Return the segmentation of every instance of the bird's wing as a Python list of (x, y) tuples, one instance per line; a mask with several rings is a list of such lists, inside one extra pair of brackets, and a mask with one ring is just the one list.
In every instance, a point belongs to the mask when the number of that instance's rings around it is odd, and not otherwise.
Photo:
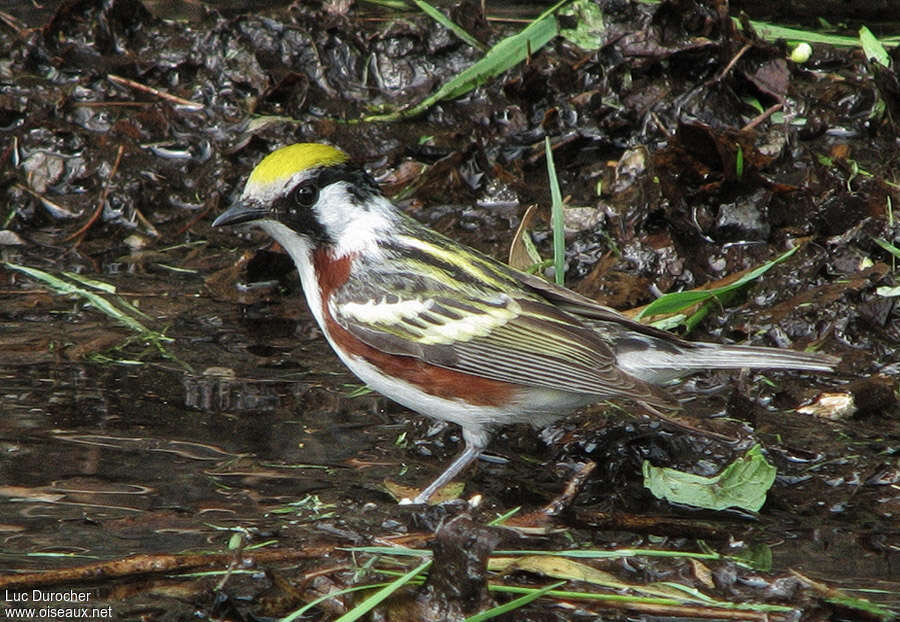
[(613, 309), (600, 304), (593, 300), (566, 288), (559, 286), (533, 275), (517, 271), (510, 273), (526, 288), (596, 329), (597, 323), (611, 327), (615, 325), (619, 338), (624, 332), (633, 333), (635, 337), (642, 335), (652, 339), (655, 344), (660, 339), (671, 348), (693, 348), (695, 344), (666, 331), (633, 320)]
[(624, 372), (617, 367), (614, 353), (599, 334), (547, 300), (517, 287), (514, 281), (503, 283), (504, 287), (459, 279), (434, 278), (424, 274), (410, 275), (366, 270), (366, 279), (352, 277), (332, 294), (328, 302), (330, 314), (337, 323), (361, 341), (383, 352), (416, 358), (433, 365), (504, 382), (605, 396), (629, 397), (635, 400), (670, 408), (674, 402), (657, 388)]

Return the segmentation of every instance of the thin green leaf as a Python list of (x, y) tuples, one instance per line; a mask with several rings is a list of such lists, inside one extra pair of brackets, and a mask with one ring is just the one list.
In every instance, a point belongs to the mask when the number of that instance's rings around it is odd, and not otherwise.
[(866, 617), (874, 617), (885, 622), (888, 622), (896, 619), (896, 612), (888, 608), (864, 598), (855, 597), (842, 595), (829, 597), (825, 599), (827, 602), (835, 604), (847, 609), (856, 610), (867, 614)]
[(422, 550), (405, 547), (381, 546), (360, 546), (356, 547), (338, 547), (339, 550), (344, 550), (357, 553), (368, 553), (378, 555), (409, 556), (420, 557), (430, 557), (431, 551)]
[(794, 254), (801, 247), (797, 246), (791, 249), (774, 259), (747, 273), (735, 281), (725, 286), (707, 290), (695, 290), (665, 294), (648, 305), (637, 315), (637, 319), (655, 315), (675, 313), (694, 305), (701, 303), (724, 294), (738, 289), (749, 282), (758, 278), (774, 266), (784, 261)]
[[(860, 45), (859, 39), (851, 36), (834, 35), (808, 31), (778, 25), (756, 20), (750, 20), (750, 24), (760, 37), (772, 41), (782, 39), (792, 42), (798, 42), (819, 43), (841, 47), (856, 47)], [(900, 45), (900, 36), (893, 36), (880, 39), (883, 45), (892, 47)], [(732, 17), (738, 28), (743, 28), (739, 18)]]
[[(591, 549), (580, 549), (560, 551), (534, 550), (495, 550), (493, 555), (544, 555), (582, 559), (615, 559), (638, 556), (670, 558), (689, 558), (709, 560), (718, 560), (724, 558), (720, 554), (713, 552), (702, 553), (655, 549), (624, 548), (624, 549), (603, 550)], [(382, 548), (387, 547), (356, 547), (348, 550), (357, 551), (361, 549)], [(424, 554), (420, 550), (419, 555)]]
[(405, 574), (380, 589), (358, 605), (340, 617), (336, 622), (353, 622), (366, 614), (396, 591), (408, 583), (416, 576), (422, 572), (426, 571), (432, 564), (432, 560), (428, 559)]
[(74, 295), (82, 298), (103, 313), (121, 323), (133, 331), (153, 341), (172, 341), (172, 339), (163, 336), (147, 328), (134, 318), (128, 315), (101, 296), (93, 291), (86, 289), (44, 271), (38, 269), (6, 262), (5, 266), (9, 268), (23, 273), (36, 280), (42, 281), (59, 293), (65, 295)]
[(408, 5), (402, 0), (362, 0), (371, 4), (398, 11), (404, 11), (409, 9)]
[(734, 553), (730, 556), (732, 559), (752, 568), (765, 572), (771, 571), (773, 563), (773, 554), (770, 546), (762, 542), (752, 542), (745, 548)]
[[(117, 294), (117, 288), (111, 284), (101, 281), (89, 278), (70, 272), (62, 272), (66, 277), (107, 293), (113, 294)], [(141, 317), (146, 320), (152, 319), (128, 301), (117, 295), (116, 298), (118, 302), (130, 312)]]
[(390, 584), (384, 583), (356, 586), (327, 593), (317, 598), (283, 618), (278, 622), (293, 622), (302, 617), (308, 611), (312, 609), (320, 603), (326, 600), (358, 591), (385, 587)]
[[(686, 601), (677, 598), (653, 597), (640, 597), (624, 594), (613, 594), (593, 592), (580, 592), (565, 590), (550, 590), (547, 595), (567, 600), (576, 599), (603, 602), (633, 603), (637, 604), (671, 606), (682, 606)], [(748, 602), (708, 601), (703, 604), (707, 607), (715, 607), (727, 610), (749, 611), (779, 613), (786, 613), (795, 612), (794, 608), (787, 606)], [(519, 586), (497, 585), (489, 585), (489, 591), (515, 594), (528, 593), (533, 589)]]
[(437, 9), (423, 0), (412, 0), (427, 15), (452, 32), (459, 38), (467, 44), (475, 48), (483, 51), (486, 49), (484, 45), (462, 28)]
[(355, 398), (369, 395), (373, 393), (373, 390), (367, 385), (349, 384), (345, 385), (344, 396), (348, 398)]
[(555, 280), (558, 285), (563, 285), (565, 280), (565, 228), (564, 209), (549, 137), (545, 137), (545, 151), (547, 171), (551, 194), (551, 217), (553, 240)]
[(488, 526), (499, 526), (514, 515), (520, 512), (522, 506), (516, 506), (487, 523)]
[(108, 294), (116, 294), (117, 290), (115, 286), (106, 282), (93, 279), (71, 272), (65, 271), (61, 273), (70, 279)]
[(562, 0), (541, 15), (518, 33), (502, 40), (490, 49), (484, 57), (446, 83), (433, 94), (411, 108), (392, 113), (365, 117), (363, 121), (371, 122), (384, 121), (394, 121), (419, 115), (439, 101), (458, 97), (483, 84), (521, 62), (541, 48), (558, 34), (558, 23), (553, 13), (570, 0)]
[(715, 298), (705, 301), (696, 311), (682, 321), (685, 334), (689, 334), (713, 309), (718, 307), (727, 306), (736, 295), (736, 290), (718, 294)]
[(882, 248), (900, 260), (900, 249), (883, 239), (879, 238), (875, 238), (874, 241), (877, 244)]
[(497, 606), (466, 618), (465, 622), (481, 622), (520, 608), (566, 583), (564, 580), (539, 589), (535, 589), (530, 592), (503, 605)]
[(743, 96), (742, 101), (756, 110), (759, 114), (763, 114), (765, 110), (757, 97), (749, 96)]
[(889, 68), (891, 61), (890, 57), (884, 46), (866, 26), (862, 26), (859, 31), (859, 40), (867, 59), (873, 59), (884, 67)]
[(735, 460), (716, 476), (706, 477), (667, 468), (655, 467), (648, 460), (643, 463), (644, 484), (657, 498), (698, 507), (717, 510), (733, 507), (756, 511), (764, 504), (767, 492), (774, 482), (776, 473), (775, 467), (768, 463), (763, 456), (759, 445), (755, 445), (743, 456)]

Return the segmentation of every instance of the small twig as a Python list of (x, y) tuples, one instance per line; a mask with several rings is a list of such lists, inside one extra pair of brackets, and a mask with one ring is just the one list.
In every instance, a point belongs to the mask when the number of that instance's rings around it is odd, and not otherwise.
[(735, 55), (722, 70), (722, 71), (706, 84), (709, 84), (721, 81), (731, 70), (739, 59), (753, 46), (749, 43), (746, 43)]
[(676, 517), (618, 512), (606, 512), (588, 509), (575, 509), (574, 518), (579, 524), (589, 526), (594, 529), (609, 531), (625, 531), (646, 534), (681, 536), (694, 538), (722, 540), (742, 533), (750, 527), (749, 520), (745, 523), (729, 517), (718, 521), (680, 518)]
[[(74, 584), (95, 583), (117, 578), (185, 572), (208, 568), (226, 568), (234, 559), (234, 553), (218, 554), (190, 554), (186, 555), (164, 554), (137, 554), (132, 556), (67, 568), (38, 572), (25, 573), (17, 575), (9, 574), (0, 577), (0, 588), (20, 590), (49, 585), (63, 584), (68, 587)], [(268, 551), (244, 552), (244, 562), (255, 565), (291, 562), (296, 560), (339, 555), (335, 546), (331, 545), (306, 546), (301, 549), (284, 549)]]
[(190, 229), (198, 222), (207, 216), (208, 213), (219, 205), (219, 194), (214, 192), (204, 206), (189, 222), (176, 232), (176, 237), (179, 237)]
[(676, 416), (663, 413), (661, 411), (647, 403), (641, 403), (644, 409), (653, 417), (678, 429), (707, 438), (714, 439), (728, 443), (735, 443), (738, 439), (714, 431), (701, 429), (682, 420)]
[(171, 102), (177, 105), (197, 109), (204, 108), (203, 104), (198, 103), (175, 96), (160, 90), (114, 74), (107, 74), (108, 79), (118, 84), (148, 93)]
[(754, 128), (769, 117), (778, 110), (782, 109), (783, 105), (782, 103), (776, 103), (757, 116), (745, 125), (740, 131), (747, 131)]
[(156, 228), (142, 213), (138, 207), (134, 206), (134, 212), (137, 219), (145, 228), (152, 235), (157, 238), (161, 237), (159, 232)]
[(119, 146), (115, 161), (101, 192), (97, 207), (86, 223), (74, 233), (64, 239), (64, 243), (78, 238), (78, 240), (75, 245), (77, 247), (80, 242), (82, 237), (93, 225), (100, 217), (103, 211), (105, 205), (112, 179), (118, 168), (124, 152), (124, 144)]
[(589, 475), (596, 467), (596, 463), (591, 460), (578, 466), (573, 476), (569, 479), (563, 492), (539, 511), (549, 517), (558, 517), (566, 510), (571, 507), (576, 497), (582, 490)]
[(16, 33), (20, 38), (24, 38), (25, 34), (29, 29), (19, 20), (12, 15), (4, 11), (0, 11), (0, 22), (4, 23), (16, 32)]
[(650, 117), (659, 130), (663, 133), (666, 137), (671, 139), (673, 137), (673, 133), (664, 125), (662, 121), (654, 111), (649, 112)]

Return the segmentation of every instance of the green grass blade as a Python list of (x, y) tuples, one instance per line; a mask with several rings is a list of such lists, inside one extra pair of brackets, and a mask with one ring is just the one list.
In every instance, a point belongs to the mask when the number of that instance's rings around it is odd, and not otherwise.
[(380, 589), (358, 605), (340, 617), (336, 622), (353, 622), (365, 615), (396, 591), (411, 581), (415, 576), (429, 568), (432, 563), (430, 558), (397, 579)]
[[(625, 594), (612, 594), (593, 592), (579, 592), (564, 590), (550, 590), (547, 595), (567, 600), (576, 599), (590, 601), (627, 603), (670, 606), (682, 606), (685, 601), (672, 597), (641, 597)], [(748, 602), (711, 601), (702, 603), (707, 606), (713, 606), (726, 610), (751, 611), (765, 613), (793, 613), (795, 609), (788, 606), (772, 604)], [(488, 588), (493, 592), (515, 594), (531, 592), (532, 588), (518, 586), (492, 585)]]
[(409, 9), (408, 5), (402, 0), (364, 0), (364, 1), (374, 5), (398, 11), (404, 11)]
[(116, 287), (111, 284), (98, 280), (83, 276), (73, 272), (63, 271), (62, 274), (72, 281), (76, 281), (84, 285), (98, 290), (108, 294), (116, 294), (117, 292)]
[(377, 555), (411, 556), (418, 557), (423, 557), (430, 556), (430, 551), (409, 548), (407, 547), (381, 546), (359, 546), (357, 547), (338, 547), (338, 550), (343, 550), (355, 553), (367, 553)]
[(558, 582), (532, 591), (503, 605), (498, 606), (478, 613), (467, 618), (464, 622), (481, 622), (509, 612), (522, 607), (540, 597), (565, 584), (565, 581)]
[(281, 618), (279, 622), (292, 622), (303, 617), (305, 613), (324, 601), (339, 596), (362, 590), (384, 587), (390, 584), (382, 583), (383, 584), (363, 585), (350, 587), (325, 594), (308, 603), (285, 617)]
[(884, 46), (866, 26), (862, 26), (859, 31), (859, 41), (865, 54), (867, 59), (873, 59), (878, 63), (887, 68), (890, 67), (890, 57)]
[(875, 238), (873, 241), (886, 251), (895, 257), (900, 259), (900, 248), (897, 247), (883, 239), (879, 238)]
[(565, 227), (562, 198), (554, 163), (549, 137), (545, 137), (545, 145), (546, 163), (551, 193), (551, 216), (553, 239), (555, 280), (558, 285), (564, 285), (565, 277)]
[[(162, 356), (176, 362), (186, 370), (191, 372), (191, 367), (166, 350), (163, 343), (175, 341), (160, 332), (146, 328), (135, 316), (152, 319), (125, 300), (114, 294), (116, 288), (109, 284), (78, 275), (63, 273), (77, 282), (85, 284), (89, 289), (39, 269), (7, 262), (3, 263), (8, 268), (22, 273), (33, 279), (44, 283), (58, 294), (80, 298), (108, 317), (118, 322), (136, 334), (138, 339), (148, 342), (154, 346)], [(93, 353), (90, 358), (98, 361), (119, 364), (134, 365), (145, 364), (140, 361), (109, 358), (100, 353)], [(121, 307), (117, 306), (98, 293), (99, 290), (105, 293), (112, 292)], [(129, 338), (125, 342), (131, 341), (135, 338)]]
[(470, 46), (483, 51), (485, 50), (485, 46), (461, 27), (446, 16), (439, 10), (423, 0), (413, 0), (414, 3), (427, 15), (452, 32), (460, 39)]
[(797, 246), (789, 250), (778, 257), (766, 263), (747, 273), (735, 281), (725, 286), (707, 290), (695, 290), (665, 294), (648, 305), (637, 315), (636, 319), (657, 315), (675, 313), (689, 307), (733, 291), (758, 278), (774, 266), (784, 261), (794, 254), (801, 247)]
[(147, 320), (153, 319), (132, 304), (118, 295), (116, 287), (106, 282), (88, 278), (78, 274), (65, 271), (63, 275), (72, 280), (107, 293), (115, 295), (117, 302), (130, 312)]
[(516, 507), (504, 513), (487, 523), (488, 526), (501, 526), (503, 523), (514, 515), (520, 512), (522, 506), (516, 506)]
[(433, 94), (411, 108), (388, 114), (369, 116), (362, 119), (367, 122), (394, 121), (419, 115), (439, 101), (458, 97), (479, 86), (523, 61), (553, 39), (558, 33), (558, 23), (553, 13), (570, 0), (562, 0), (540, 16), (518, 33), (500, 41), (487, 52), (484, 57), (460, 73), (442, 86)]
[[(534, 550), (529, 549), (521, 550), (495, 550), (493, 555), (502, 556), (525, 555), (544, 555), (557, 556), (578, 559), (617, 559), (636, 556), (671, 558), (691, 558), (703, 560), (721, 560), (723, 556), (714, 552), (704, 553), (677, 551), (660, 549), (623, 548), (610, 550), (588, 549), (574, 549), (562, 551)], [(362, 547), (356, 547), (351, 550), (358, 550)], [(376, 547), (363, 547), (367, 548), (378, 548)], [(417, 554), (422, 555), (421, 550)]]
[[(779, 39), (783, 39), (789, 42), (798, 42), (817, 43), (843, 47), (859, 47), (861, 43), (857, 37), (820, 33), (787, 27), (756, 20), (750, 20), (750, 24), (756, 31), (758, 35), (764, 39), (772, 41)], [(900, 36), (891, 36), (880, 39), (881, 44), (888, 47), (894, 47), (900, 44)], [(742, 27), (739, 18), (733, 17), (738, 28)]]
[(170, 337), (166, 338), (147, 328), (137, 320), (120, 310), (107, 300), (95, 292), (81, 287), (44, 271), (38, 269), (7, 262), (5, 265), (9, 268), (27, 275), (36, 280), (43, 282), (59, 293), (65, 295), (75, 295), (85, 300), (101, 312), (124, 325), (131, 330), (154, 341), (161, 340), (171, 341)]
[(844, 608), (858, 611), (865, 614), (867, 618), (874, 618), (885, 622), (889, 622), (896, 619), (897, 613), (891, 609), (882, 605), (873, 602), (868, 599), (841, 595), (829, 597), (825, 599), (828, 603), (836, 604)]

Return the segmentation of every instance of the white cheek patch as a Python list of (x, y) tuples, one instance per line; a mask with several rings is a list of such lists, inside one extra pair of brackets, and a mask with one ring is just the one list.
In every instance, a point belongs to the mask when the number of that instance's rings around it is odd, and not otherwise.
[(393, 205), (382, 197), (373, 197), (363, 210), (348, 192), (346, 182), (337, 182), (321, 188), (318, 201), (315, 206), (316, 218), (335, 242), (335, 255), (340, 256), (362, 252), (372, 255), (379, 252), (378, 242), (393, 231), (396, 219)]

